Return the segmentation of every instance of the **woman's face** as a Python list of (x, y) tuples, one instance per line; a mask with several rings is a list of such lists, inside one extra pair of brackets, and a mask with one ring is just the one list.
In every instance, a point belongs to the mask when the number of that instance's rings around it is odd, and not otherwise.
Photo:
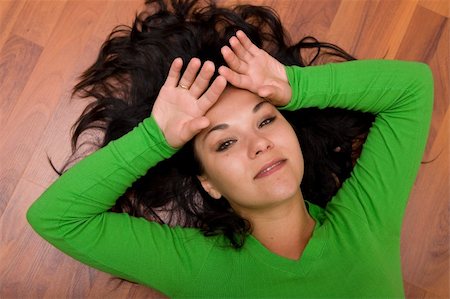
[(236, 212), (242, 215), (248, 211), (269, 208), (289, 200), (297, 200), (300, 193), (300, 184), (303, 174), (304, 164), (299, 142), (292, 127), (273, 105), (249, 91), (228, 86), (217, 102), (205, 115), (211, 122), (209, 127), (201, 131), (196, 137), (194, 143), (194, 148), (203, 168), (204, 172), (199, 178), (205, 190), (214, 198), (225, 197)]

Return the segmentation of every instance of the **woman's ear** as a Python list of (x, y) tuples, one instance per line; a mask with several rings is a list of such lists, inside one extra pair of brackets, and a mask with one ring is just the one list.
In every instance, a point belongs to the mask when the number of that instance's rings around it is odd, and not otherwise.
[(220, 192), (214, 187), (207, 177), (203, 175), (196, 176), (199, 180), (203, 188), (212, 198), (216, 199), (220, 199), (222, 196)]

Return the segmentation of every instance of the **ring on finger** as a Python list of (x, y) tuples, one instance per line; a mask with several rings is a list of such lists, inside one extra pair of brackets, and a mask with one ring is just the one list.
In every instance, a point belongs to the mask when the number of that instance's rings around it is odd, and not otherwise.
[(180, 83), (179, 86), (180, 87), (187, 90), (189, 89), (189, 87)]

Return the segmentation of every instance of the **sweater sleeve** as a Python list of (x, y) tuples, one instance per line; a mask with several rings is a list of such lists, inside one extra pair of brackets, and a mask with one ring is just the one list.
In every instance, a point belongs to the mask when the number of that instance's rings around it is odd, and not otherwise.
[(146, 119), (133, 130), (119, 139), (114, 141), (76, 164), (51, 185), (28, 210), (27, 219), (32, 226), (42, 237), (61, 250), (76, 259), (98, 269), (129, 280), (153, 287), (169, 295), (174, 294), (181, 285), (189, 283), (195, 274), (210, 250), (212, 241), (204, 238), (198, 230), (182, 228), (172, 228), (122, 213), (107, 212), (130, 185), (158, 162), (171, 156), (176, 150), (168, 145), (154, 119), (150, 117)]
[(433, 97), (433, 82), (430, 70), (425, 64), (413, 62), (378, 60), (365, 60), (302, 68), (296, 67), (286, 67), (288, 78), (293, 90), (293, 99), (284, 109), (293, 110), (301, 108), (314, 107), (322, 108), (331, 107), (357, 110), (374, 113), (376, 117), (362, 151), (349, 179), (348, 178), (326, 208), (330, 212), (346, 210), (366, 222), (374, 229), (380, 228), (386, 233), (400, 234), (402, 220), (408, 197), (418, 171), (426, 143), (431, 118)]

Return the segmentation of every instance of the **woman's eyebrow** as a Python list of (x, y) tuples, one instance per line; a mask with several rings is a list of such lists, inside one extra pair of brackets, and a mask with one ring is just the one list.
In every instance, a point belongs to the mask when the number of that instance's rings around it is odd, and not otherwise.
[(269, 104), (271, 103), (267, 100), (263, 100), (265, 101), (260, 102), (256, 105), (255, 106), (252, 111), (254, 113), (256, 113), (263, 105), (264, 104)]
[(221, 130), (226, 129), (230, 126), (227, 124), (219, 124), (213, 127), (209, 130), (208, 131), (203, 138), (203, 142), (205, 140), (208, 135), (212, 132), (216, 130)]

